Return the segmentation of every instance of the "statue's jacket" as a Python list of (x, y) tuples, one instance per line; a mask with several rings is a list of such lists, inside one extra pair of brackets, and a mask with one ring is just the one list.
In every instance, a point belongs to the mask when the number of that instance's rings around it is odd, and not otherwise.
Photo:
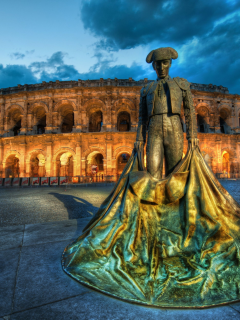
[[(183, 103), (183, 105), (187, 131), (187, 139), (192, 138), (197, 138), (197, 132), (196, 117), (191, 93), (190, 88), (190, 83), (185, 79), (177, 77), (175, 78), (168, 77), (166, 81), (168, 85), (170, 94), (170, 98), (172, 114), (181, 114), (181, 107)], [(154, 104), (157, 93), (158, 81), (156, 80), (144, 86), (141, 90), (140, 95), (139, 114), (139, 118), (137, 134), (137, 141), (146, 141), (146, 133), (149, 120), (152, 117), (154, 108)]]

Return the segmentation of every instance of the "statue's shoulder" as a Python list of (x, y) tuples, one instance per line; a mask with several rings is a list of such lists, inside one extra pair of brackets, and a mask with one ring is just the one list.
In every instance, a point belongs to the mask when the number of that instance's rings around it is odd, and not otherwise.
[(156, 81), (153, 81), (143, 86), (143, 88), (142, 88), (140, 93), (142, 97), (147, 95), (150, 89), (154, 83)]
[(183, 90), (188, 90), (190, 88), (190, 84), (186, 79), (178, 77), (176, 77), (172, 79), (178, 84), (178, 86)]

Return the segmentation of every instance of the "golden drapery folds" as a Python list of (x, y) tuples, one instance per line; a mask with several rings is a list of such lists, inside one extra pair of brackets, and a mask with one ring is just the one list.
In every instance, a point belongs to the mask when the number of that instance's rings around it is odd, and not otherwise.
[(162, 307), (203, 307), (236, 301), (240, 299), (240, 208), (238, 204), (220, 184), (205, 162), (198, 147), (192, 150), (190, 147), (185, 157), (170, 176), (162, 180), (153, 179), (148, 172), (143, 169), (141, 153), (133, 153), (113, 191), (103, 203), (97, 213), (86, 227), (82, 235), (65, 249), (62, 262), (64, 271), (78, 281), (113, 296), (133, 302)]

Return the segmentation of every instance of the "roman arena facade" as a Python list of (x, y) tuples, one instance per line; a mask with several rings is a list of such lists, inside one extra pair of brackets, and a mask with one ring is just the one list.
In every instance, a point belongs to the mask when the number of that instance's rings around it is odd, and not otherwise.
[[(105, 79), (82, 81), (60, 81), (6, 88), (0, 90), (0, 178), (15, 177), (90, 176), (94, 173), (100, 177), (112, 176), (115, 180), (122, 171), (130, 156), (136, 139), (136, 133), (138, 121), (138, 112), (141, 88), (150, 80), (144, 79), (137, 82), (130, 78), (128, 80), (116, 79)], [(199, 144), (204, 158), (215, 174), (231, 177), (239, 177), (240, 167), (240, 95), (229, 94), (228, 89), (222, 86), (193, 84), (190, 84), (197, 118)], [(184, 111), (181, 115), (183, 131), (186, 131)], [(187, 150), (187, 142), (185, 137), (184, 148), (184, 154)]]

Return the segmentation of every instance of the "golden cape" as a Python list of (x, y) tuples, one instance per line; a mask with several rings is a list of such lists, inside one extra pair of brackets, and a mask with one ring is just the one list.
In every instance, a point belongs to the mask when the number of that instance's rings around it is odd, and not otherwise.
[(157, 180), (151, 177), (149, 173), (143, 169), (141, 152), (133, 153), (128, 162), (116, 186), (101, 206), (99, 210), (85, 228), (83, 234), (64, 250), (62, 262), (64, 271), (78, 281), (103, 292), (119, 298), (138, 303), (162, 307), (203, 307), (236, 301), (240, 299), (240, 208), (238, 204), (220, 184), (204, 160), (198, 147), (194, 149), (189, 149), (185, 157), (176, 168), (173, 173), (163, 180)]

